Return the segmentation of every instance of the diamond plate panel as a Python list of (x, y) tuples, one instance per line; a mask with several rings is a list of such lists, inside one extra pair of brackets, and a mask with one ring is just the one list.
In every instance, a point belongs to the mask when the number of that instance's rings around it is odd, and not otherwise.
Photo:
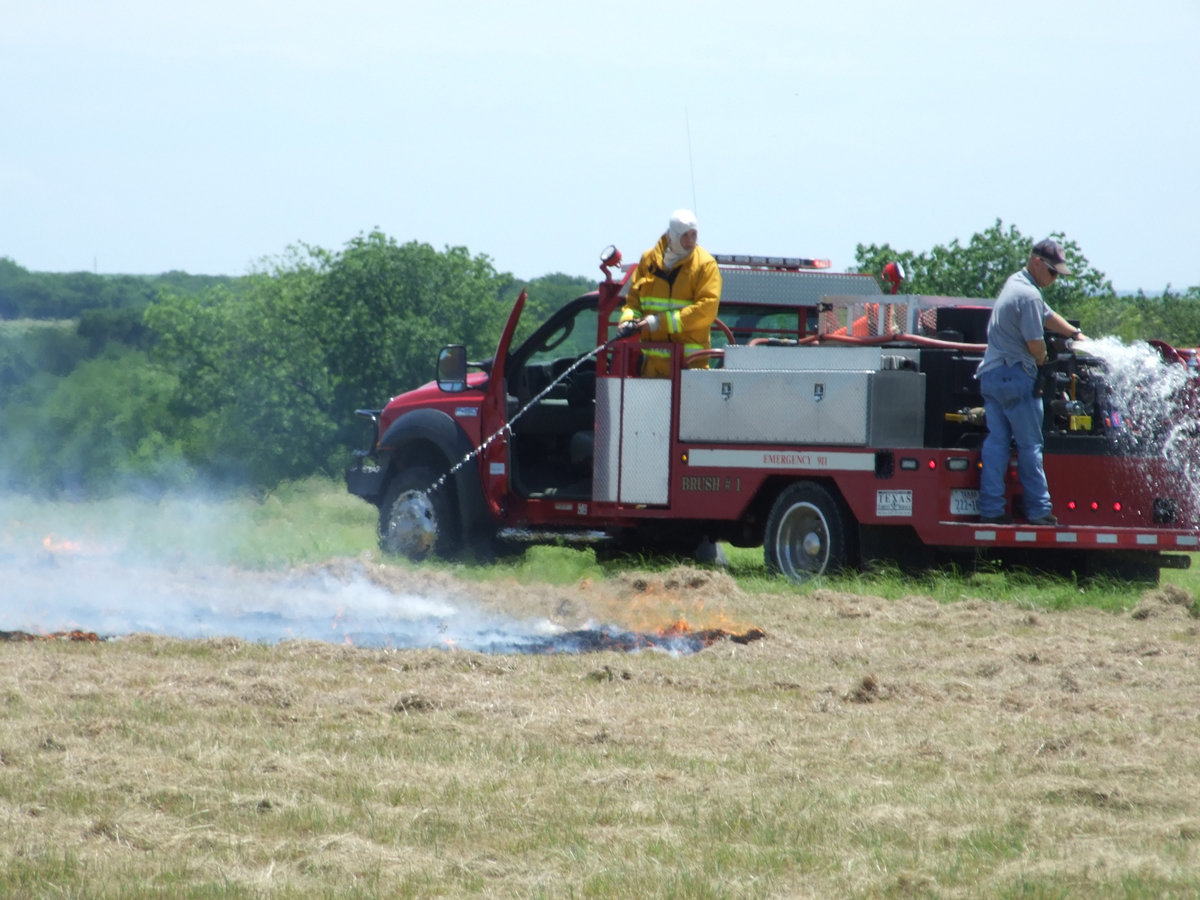
[(871, 382), (868, 443), (874, 448), (915, 448), (924, 446), (925, 402), (924, 404), (926, 374), (910, 371), (875, 372)]
[(670, 455), (669, 431), (671, 414), (672, 386), (668, 379), (629, 378), (602, 378), (597, 380), (593, 488), (593, 498), (598, 501), (663, 505), (668, 502)]
[(692, 370), (681, 374), (680, 440), (749, 443), (814, 443), (865, 446), (867, 435), (868, 372), (788, 372)]
[(924, 421), (923, 404), (925, 375), (911, 371), (790, 371), (689, 370), (681, 374), (680, 440), (730, 443), (813, 444), (852, 446), (922, 446)]
[(722, 300), (771, 306), (814, 306), (824, 297), (831, 295), (876, 296), (882, 294), (874, 276), (817, 272), (794, 272), (753, 269), (722, 268)]
[(672, 385), (669, 379), (635, 378), (624, 380), (623, 413), (621, 427), (621, 465), (619, 498), (622, 503), (665, 504), (668, 500), (669, 482)]
[(825, 371), (851, 370), (856, 371), (880, 370), (907, 367), (915, 369), (919, 366), (920, 354), (916, 348), (895, 348), (840, 346), (766, 346), (731, 345), (724, 348), (724, 370)]
[(593, 499), (598, 501), (616, 502), (618, 498), (620, 450), (620, 408), (622, 380), (613, 378), (601, 378), (597, 380), (595, 404), (595, 428), (593, 466)]

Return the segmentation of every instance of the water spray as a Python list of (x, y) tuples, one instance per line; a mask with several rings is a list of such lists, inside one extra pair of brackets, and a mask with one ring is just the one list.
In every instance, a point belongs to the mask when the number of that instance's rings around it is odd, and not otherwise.
[(431, 494), (441, 487), (445, 482), (467, 463), (484, 451), (499, 437), (507, 432), (511, 434), (513, 424), (527, 411), (549, 394), (554, 388), (588, 360), (607, 350), (618, 341), (624, 338), (619, 333), (580, 357), (512, 415), (503, 426), (495, 431), (442, 475), (426, 490), (425, 494)]
[(1076, 354), (1101, 360), (1105, 367), (1105, 377), (1109, 391), (1108, 403), (1119, 418), (1112, 422), (1110, 434), (1114, 440), (1125, 442), (1143, 453), (1163, 459), (1168, 463), (1181, 490), (1191, 497), (1194, 505), (1200, 505), (1200, 432), (1196, 420), (1198, 396), (1195, 376), (1191, 368), (1166, 360), (1158, 348), (1144, 341), (1126, 344), (1114, 338), (1099, 338), (1073, 348)]

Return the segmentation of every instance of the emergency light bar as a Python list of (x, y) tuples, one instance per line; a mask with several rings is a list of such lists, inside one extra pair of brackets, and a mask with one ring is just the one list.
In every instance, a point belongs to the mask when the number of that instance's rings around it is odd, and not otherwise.
[(831, 260), (824, 259), (757, 256), (744, 255), (714, 254), (714, 259), (720, 264), (749, 266), (782, 269), (824, 269), (831, 268)]

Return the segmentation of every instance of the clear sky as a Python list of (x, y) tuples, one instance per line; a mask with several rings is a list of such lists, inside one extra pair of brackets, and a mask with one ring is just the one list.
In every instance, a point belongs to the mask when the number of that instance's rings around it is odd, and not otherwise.
[(32, 270), (151, 274), (174, 270), (240, 275), (300, 242), (335, 250), (375, 227), (397, 240), (466, 247), (523, 280), (552, 272), (592, 276), (602, 247), (615, 242), (632, 259), (654, 241), (678, 206), (697, 210), (701, 243), (711, 251), (829, 257), (837, 269), (851, 266), (859, 242), (920, 251), (983, 231), (999, 218), (1032, 239), (1063, 231), (1119, 291), (1200, 285), (1200, 0), (1070, 0), (981, 3), (970, 0), (771, 0), (601, 3), (461, 0), (205, 0), (0, 0), (0, 254)]

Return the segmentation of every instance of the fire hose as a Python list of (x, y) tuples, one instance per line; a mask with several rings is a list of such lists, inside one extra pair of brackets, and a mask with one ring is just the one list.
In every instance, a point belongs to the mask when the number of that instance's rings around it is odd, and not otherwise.
[(432, 493), (467, 463), (484, 451), (500, 436), (506, 432), (511, 433), (513, 424), (528, 410), (543, 399), (552, 390), (588, 360), (604, 352), (617, 342), (629, 336), (619, 333), (582, 355), (564, 371), (554, 378), (539, 392), (518, 409), (504, 424), (460, 460), (432, 484), (426, 493)]

